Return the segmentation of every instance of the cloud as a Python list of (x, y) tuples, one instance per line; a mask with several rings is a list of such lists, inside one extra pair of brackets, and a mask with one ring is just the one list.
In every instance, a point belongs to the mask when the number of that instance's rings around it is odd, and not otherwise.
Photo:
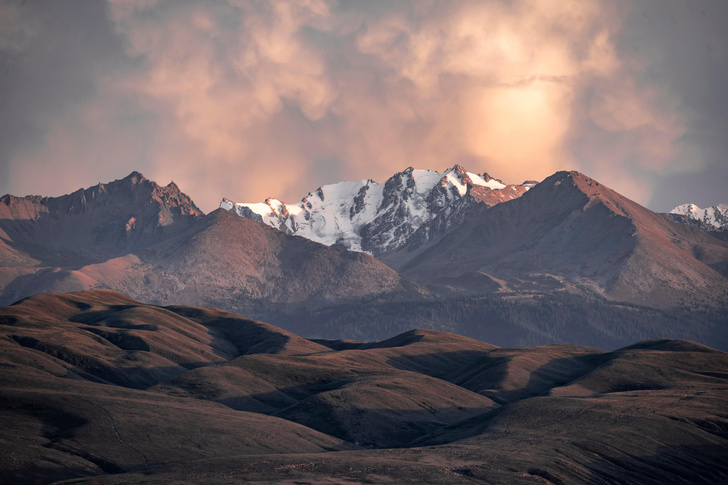
[(9, 53), (16, 53), (21, 52), (26, 49), (28, 44), (35, 35), (34, 31), (36, 27), (31, 19), (27, 18), (20, 6), (12, 3), (5, 3), (0, 6), (0, 52)]
[[(165, 123), (159, 130), (159, 142), (153, 155), (152, 177), (174, 173), (183, 186), (196, 185), (205, 196), (201, 204), (209, 210), (223, 194), (258, 198), (287, 189), (301, 179), (295, 167), (305, 172), (311, 162), (300, 134), (305, 124), (320, 120), (327, 112), (332, 101), (331, 79), (319, 52), (305, 44), (300, 37), (301, 29), (328, 15), (328, 4), (314, 1), (303, 3), (273, 2), (230, 2), (212, 4), (169, 2), (140, 2), (132, 8), (125, 2), (112, 2), (111, 11), (117, 30), (126, 38), (129, 56), (144, 57), (146, 69), (119, 82), (116, 87), (130, 97), (139, 96), (161, 104)], [(276, 126), (291, 125), (291, 118), (298, 118), (289, 132), (277, 131)]]
[[(78, 164), (86, 158), (87, 146), (92, 145), (105, 156), (95, 159), (95, 175), (109, 177), (108, 170), (103, 170), (112, 149), (104, 150), (97, 141), (98, 134), (107, 139), (113, 138), (113, 131), (122, 131), (123, 119), (131, 108), (129, 103), (116, 103), (106, 95), (102, 88), (112, 71), (126, 68), (126, 58), (110, 28), (104, 5), (98, 2), (84, 3), (79, 10), (66, 8), (65, 2), (39, 0), (34, 2), (0, 1), (0, 19), (10, 19), (11, 29), (0, 28), (0, 119), (0, 189), (18, 194), (39, 193), (57, 195), (104, 178), (84, 178), (85, 170), (92, 162)], [(105, 133), (87, 114), (101, 111), (107, 123)], [(129, 133), (135, 140), (131, 145), (138, 143), (139, 130), (133, 129)], [(70, 148), (56, 152), (60, 140)]]
[(204, 210), (212, 210), (223, 195), (240, 201), (255, 201), (271, 195), (293, 202), (321, 184), (345, 179), (384, 178), (410, 165), (441, 170), (457, 162), (511, 182), (543, 178), (560, 169), (580, 169), (642, 202), (649, 200), (651, 173), (681, 170), (676, 161), (686, 124), (671, 93), (645, 78), (645, 60), (621, 47), (618, 42), (628, 11), (612, 2), (541, 0), (379, 3), (317, 0), (259, 1), (110, 0), (106, 10), (108, 26), (124, 59), (104, 69), (87, 72), (94, 86), (83, 99), (53, 114), (49, 128), (34, 138), (35, 144), (9, 154), (15, 184), (23, 185), (38, 167), (77, 167), (67, 173), (77, 181), (80, 172), (104, 180), (99, 161), (119, 176), (136, 168), (163, 184), (173, 178)]

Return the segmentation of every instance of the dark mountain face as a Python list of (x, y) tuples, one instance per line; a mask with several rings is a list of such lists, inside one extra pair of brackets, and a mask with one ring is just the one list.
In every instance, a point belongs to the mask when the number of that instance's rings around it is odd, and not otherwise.
[(725, 403), (728, 396), (728, 355), (694, 342), (662, 339), (642, 342), (609, 352), (589, 347), (565, 344), (505, 349), (449, 333), (415, 329), (381, 342), (307, 340), (267, 324), (210, 308), (146, 305), (106, 289), (68, 294), (41, 294), (0, 310), (0, 480), (4, 483), (32, 483), (74, 479), (74, 483), (249, 483), (541, 483), (722, 483), (728, 479)]
[(318, 309), (266, 313), (261, 318), (301, 335), (340, 339), (371, 340), (388, 336), (411, 329), (413, 325), (423, 328), (446, 331), (502, 346), (524, 346), (568, 342), (608, 349), (614, 349), (639, 340), (661, 338), (674, 338), (694, 340), (722, 350), (728, 350), (728, 330), (725, 325), (728, 315), (725, 310), (697, 311), (690, 309), (664, 309), (613, 301), (601, 297), (557, 290), (548, 292), (541, 289), (521, 292), (505, 292), (486, 295), (464, 295), (426, 301), (371, 301), (355, 304), (334, 305)]
[(486, 209), (482, 208), (457, 229), (449, 232), (425, 251), (399, 267), (402, 274), (422, 283), (464, 291), (479, 292), (560, 289), (571, 291), (589, 290), (612, 299), (662, 307), (700, 305), (725, 308), (728, 295), (728, 282), (723, 274), (728, 256), (728, 244), (648, 210), (589, 178), (576, 172), (559, 172), (545, 180), (518, 199)]

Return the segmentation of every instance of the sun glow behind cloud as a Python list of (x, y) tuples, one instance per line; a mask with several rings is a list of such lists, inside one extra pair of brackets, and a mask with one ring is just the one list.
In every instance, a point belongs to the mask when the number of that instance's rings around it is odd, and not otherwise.
[(234, 1), (198, 2), (162, 0), (111, 0), (106, 11), (128, 62), (122, 67), (95, 74), (93, 92), (56, 119), (32, 147), (13, 154), (11, 177), (20, 186), (40, 168), (70, 177), (68, 166), (90, 173), (100, 164), (117, 168), (118, 176), (135, 168), (161, 183), (173, 179), (206, 210), (212, 210), (223, 195), (240, 201), (256, 201), (272, 195), (291, 202), (319, 185), (345, 179), (384, 178), (410, 165), (440, 170), (459, 162), (473, 171), (486, 171), (509, 182), (543, 178), (560, 169), (579, 169), (645, 204), (651, 192), (647, 174), (685, 169), (676, 163), (686, 125), (668, 91), (644, 79), (643, 58), (619, 50), (616, 41), (628, 11), (611, 2), (538, 0), (435, 2)]

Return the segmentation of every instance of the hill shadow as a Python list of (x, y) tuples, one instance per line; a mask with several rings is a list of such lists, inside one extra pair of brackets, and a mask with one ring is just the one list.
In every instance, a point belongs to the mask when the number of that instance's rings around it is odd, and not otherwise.
[(218, 402), (238, 411), (257, 412), (263, 414), (273, 415), (286, 409), (308, 398), (324, 392), (340, 389), (353, 381), (344, 377), (317, 381), (312, 383), (289, 387), (270, 392), (251, 395), (241, 395), (215, 400)]
[[(588, 373), (608, 360), (608, 354), (591, 354), (579, 356), (553, 359), (530, 372), (528, 381), (524, 386), (509, 390), (498, 390), (509, 375), (510, 356), (494, 356), (478, 351), (463, 351), (458, 352), (426, 354), (392, 357), (386, 362), (398, 369), (409, 370), (442, 379), (489, 398), (499, 404), (505, 404), (527, 398), (542, 395), (554, 388), (566, 385)], [(432, 364), (442, 360), (461, 363), (448, 368), (438, 367)]]
[[(434, 407), (418, 409), (402, 409), (397, 406), (413, 404), (407, 396), (401, 396), (401, 404), (393, 397), (390, 407), (367, 406), (366, 393), (362, 392), (360, 400), (340, 405), (336, 397), (331, 401), (315, 399), (318, 394), (334, 391), (357, 382), (349, 378), (335, 378), (298, 386), (288, 387), (265, 393), (227, 397), (215, 401), (236, 410), (271, 415), (297, 423), (326, 434), (368, 448), (406, 447), (408, 443), (450, 425), (492, 411), (492, 407)], [(200, 399), (210, 399), (205, 396), (196, 396)]]
[[(268, 324), (238, 316), (213, 316), (205, 308), (178, 306), (174, 305), (163, 307), (180, 316), (187, 318), (208, 329), (211, 333), (213, 347), (221, 347), (227, 345), (233, 345), (237, 355), (230, 357), (264, 353), (275, 354), (285, 349), (292, 340), (291, 336), (279, 329)], [(305, 338), (300, 341), (308, 342)]]
[[(661, 446), (655, 453), (638, 456), (630, 456), (623, 452), (619, 453), (612, 449), (596, 449), (592, 447), (583, 450), (592, 455), (596, 455), (601, 458), (583, 465), (591, 474), (593, 483), (608, 483), (631, 484), (635, 483), (659, 485), (669, 483), (682, 483), (709, 484), (728, 483), (728, 445), (707, 445)], [(544, 476), (537, 472), (547, 470), (536, 470), (531, 474)], [(567, 479), (560, 483), (569, 483)], [(551, 480), (554, 484), (560, 482)]]
[(509, 403), (524, 399), (548, 394), (552, 389), (567, 385), (589, 373), (608, 360), (607, 354), (590, 354), (582, 356), (561, 358), (554, 359), (539, 367), (530, 373), (528, 382), (521, 388), (503, 391), (480, 392), (484, 395), (501, 404)]
[(307, 339), (313, 342), (328, 348), (335, 351), (349, 350), (356, 349), (360, 349), (366, 345), (367, 345), (367, 342), (357, 341), (352, 340), (332, 339), (323, 339), (311, 338)]
[(337, 409), (299, 410), (295, 413), (290, 410), (278, 412), (274, 415), (363, 447), (375, 449), (388, 448), (406, 448), (422, 437), (433, 434), (450, 425), (479, 417), (489, 420), (492, 409), (487, 407), (446, 407), (430, 409), (396, 409), (394, 402), (392, 408), (369, 408)]
[[(211, 365), (210, 362), (203, 361), (182, 363), (174, 366), (120, 366), (111, 364), (93, 356), (87, 355), (70, 350), (64, 346), (42, 342), (32, 337), (14, 335), (9, 337), (22, 347), (45, 353), (72, 366), (66, 374), (67, 378), (79, 378), (99, 383), (115, 385), (128, 388), (144, 390), (196, 368)], [(137, 360), (136, 353), (146, 351), (135, 349), (125, 351), (123, 358), (133, 362)], [(133, 338), (132, 345), (137, 342)]]
[[(463, 351), (439, 352), (392, 356), (387, 359), (387, 364), (397, 369), (415, 372), (444, 380), (459, 385), (456, 378), (488, 361), (499, 362), (501, 358), (487, 357), (487, 351), (471, 350)], [(504, 377), (505, 371), (503, 371), (496, 379)], [(493, 368), (497, 367), (493, 364), (488, 366)]]

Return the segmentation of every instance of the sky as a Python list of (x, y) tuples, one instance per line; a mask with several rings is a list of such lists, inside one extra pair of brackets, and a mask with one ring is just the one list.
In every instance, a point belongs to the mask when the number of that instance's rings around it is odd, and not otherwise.
[(174, 180), (206, 213), (216, 208), (223, 196), (238, 202), (257, 202), (271, 196), (293, 204), (321, 185), (344, 180), (372, 179), (380, 182), (408, 167), (442, 171), (458, 162), (472, 172), (485, 172), (509, 184), (542, 179), (559, 170), (578, 170), (657, 212), (690, 202), (704, 207), (728, 202), (728, 4), (725, 0), (556, 0), (364, 1), (306, 0), (285, 2), (249, 0), (0, 0), (0, 194), (56, 196), (126, 176), (135, 169), (163, 186)]

